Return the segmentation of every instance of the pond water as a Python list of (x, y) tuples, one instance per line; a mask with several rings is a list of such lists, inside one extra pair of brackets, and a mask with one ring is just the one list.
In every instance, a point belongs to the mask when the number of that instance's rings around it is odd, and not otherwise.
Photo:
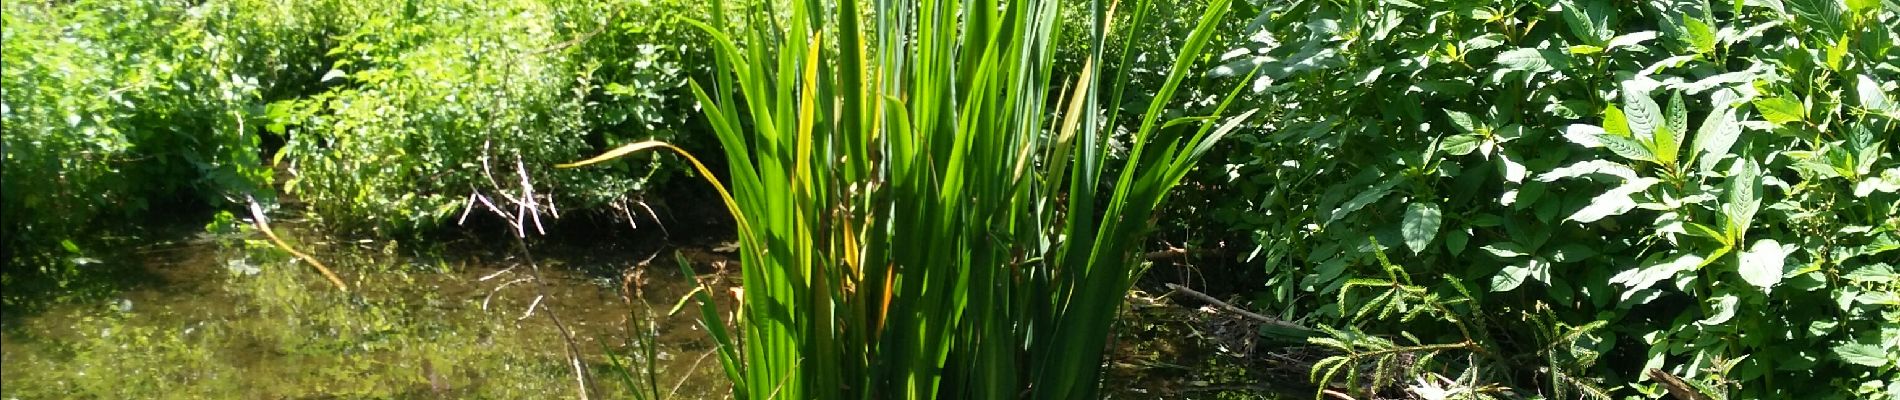
[[(564, 338), (549, 315), (557, 316), (571, 332), (589, 378), (589, 399), (681, 398), (712, 399), (732, 397), (711, 343), (691, 308), (673, 312), (698, 281), (716, 293), (722, 314), (730, 315), (738, 264), (716, 241), (676, 247), (668, 241), (593, 236), (554, 238), (528, 244), (546, 287), (534, 285), (531, 266), (508, 237), (469, 238), (421, 246), (345, 238), (281, 221), (277, 232), (337, 271), (350, 286), (349, 294), (337, 290), (312, 268), (250, 233), (212, 235), (190, 227), (151, 236), (86, 266), (109, 280), (105, 290), (31, 307), (10, 306), (0, 330), (0, 399), (456, 399), (579, 398), (579, 387)], [(1204, 318), (1184, 308), (1139, 292), (1131, 296), (1105, 366), (1105, 398), (1276, 398), (1257, 387), (1247, 365), (1212, 357)], [(685, 257), (697, 276), (684, 278), (674, 255)]]
[[(409, 398), (576, 398), (580, 389), (564, 340), (549, 313), (567, 325), (586, 365), (590, 398), (636, 398), (625, 379), (631, 377), (642, 387), (678, 398), (724, 398), (729, 391), (710, 342), (691, 312), (668, 315), (677, 301), (694, 287), (674, 261), (675, 250), (688, 256), (702, 279), (723, 296), (737, 276), (713, 271), (726, 257), (700, 249), (627, 250), (612, 246), (567, 247), (557, 244), (530, 244), (546, 286), (535, 286), (530, 266), (512, 245), (489, 249), (470, 245), (418, 255), (395, 244), (326, 237), (292, 226), (276, 229), (341, 274), (353, 291), (341, 293), (310, 267), (250, 235), (181, 234), (172, 240), (155, 240), (99, 262), (131, 277), (105, 298), (11, 311), (0, 339), (0, 396), (9, 399), (233, 398), (256, 399)], [(622, 370), (614, 365), (654, 367)]]

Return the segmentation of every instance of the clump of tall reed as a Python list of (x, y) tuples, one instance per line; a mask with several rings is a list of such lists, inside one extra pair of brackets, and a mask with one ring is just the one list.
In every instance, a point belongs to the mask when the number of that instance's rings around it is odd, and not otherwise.
[[(737, 222), (744, 285), (736, 338), (708, 307), (704, 313), (738, 397), (755, 399), (930, 398), (1095, 398), (1103, 348), (1117, 308), (1141, 268), (1138, 249), (1159, 204), (1205, 151), (1247, 116), (1222, 121), (1226, 99), (1209, 115), (1161, 121), (1163, 110), (1210, 40), (1231, 0), (1212, 0), (1132, 135), (1124, 167), (1108, 177), (1104, 170), (1110, 132), (1120, 103), (1125, 77), (1095, 75), (1092, 61), (1074, 81), (1052, 86), (1060, 0), (859, 0), (769, 2), (746, 15), (748, 30), (730, 31), (721, 1), (713, 0), (711, 21), (694, 22), (713, 36), (719, 74), (710, 85), (693, 82), (693, 89), (726, 154), (730, 192), (698, 160), (691, 160), (720, 191)], [(1102, 59), (1115, 5), (1093, 0), (1092, 60)], [(586, 165), (649, 149), (664, 148), (693, 157), (666, 143), (641, 141), (565, 167)], [(1146, 18), (1149, 0), (1134, 5), (1135, 21)]]

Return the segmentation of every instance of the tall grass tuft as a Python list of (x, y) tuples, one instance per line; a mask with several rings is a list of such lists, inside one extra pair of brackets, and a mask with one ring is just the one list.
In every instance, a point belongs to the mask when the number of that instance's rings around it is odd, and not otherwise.
[[(693, 23), (712, 34), (720, 73), (710, 84), (691, 85), (726, 154), (730, 192), (696, 160), (691, 160), (721, 192), (737, 221), (744, 286), (736, 339), (710, 310), (705, 315), (738, 396), (751, 399), (934, 398), (1093, 398), (1104, 348), (1115, 312), (1140, 269), (1137, 251), (1158, 204), (1208, 148), (1238, 125), (1244, 114), (1218, 126), (1226, 100), (1210, 115), (1159, 121), (1163, 111), (1228, 9), (1230, 0), (1212, 0), (1133, 135), (1124, 169), (1107, 177), (1103, 168), (1114, 111), (1101, 109), (1099, 97), (1119, 105), (1122, 77), (1096, 77), (1092, 60), (1077, 80), (1052, 86), (1059, 0), (859, 0), (769, 2), (741, 16), (727, 16), (720, 0), (712, 0), (712, 20)], [(1114, 5), (1095, 0), (1090, 3), (1093, 59), (1101, 59)], [(666, 148), (693, 157), (665, 143), (642, 141), (563, 168), (591, 164), (645, 149)], [(1150, 0), (1134, 5), (1136, 22), (1146, 17)], [(744, 31), (726, 28), (734, 17), (748, 19)]]

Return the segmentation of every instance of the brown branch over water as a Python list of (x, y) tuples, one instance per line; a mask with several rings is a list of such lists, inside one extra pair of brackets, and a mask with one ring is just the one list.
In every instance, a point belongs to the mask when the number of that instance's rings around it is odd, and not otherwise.
[(1220, 300), (1208, 295), (1177, 284), (1167, 283), (1167, 287), (1174, 291), (1216, 306), (1226, 311), (1232, 312), (1247, 318), (1272, 325), (1303, 330), (1312, 330), (1310, 328), (1253, 312)]
[(275, 246), (312, 265), (341, 291), (345, 292), (349, 291), (343, 280), (325, 265), (312, 256), (295, 249), (276, 235), (270, 227), (259, 203), (251, 195), (245, 195), (255, 225)]

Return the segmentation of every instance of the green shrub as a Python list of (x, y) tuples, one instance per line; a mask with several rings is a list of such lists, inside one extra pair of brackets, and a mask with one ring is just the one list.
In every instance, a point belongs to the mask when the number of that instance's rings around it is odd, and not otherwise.
[(1215, 74), (1239, 74), (1258, 68), (1263, 131), (1234, 138), (1244, 146), (1224, 155), (1234, 170), (1200, 177), (1241, 191), (1212, 215), (1257, 240), (1247, 259), (1269, 272), (1260, 307), (1340, 327), (1322, 343), (1353, 352), (1341, 361), (1370, 365), (1382, 349), (1410, 347), (1423, 370), (1472, 371), (1470, 388), (1496, 382), (1547, 397), (1600, 396), (1598, 388), (1655, 397), (1663, 390), (1646, 376), (1653, 367), (1682, 377), (1712, 393), (1750, 398), (1900, 398), (1900, 292), (1892, 271), (1900, 257), (1900, 161), (1897, 157), (1900, 16), (1894, 2), (1820, 0), (1721, 3), (1572, 1), (1273, 2), (1256, 19), (1258, 38)]
[[(310, 22), (288, 17), (269, 1), (235, 0), (188, 5), (157, 1), (88, 1), (65, 3), (8, 2), (4, 18), (4, 72), (0, 72), (0, 118), (4, 123), (4, 227), (8, 269), (26, 267), (60, 273), (87, 234), (106, 221), (136, 217), (151, 206), (217, 205), (234, 195), (257, 192), (272, 176), (258, 157), (263, 97), (301, 91), (298, 60), (319, 48), (302, 39), (315, 33)], [(308, 12), (321, 12), (321, 7), (298, 5)]]
[[(594, 2), (544, 1), (482, 2), (443, 0), (401, 5), (361, 4), (348, 15), (360, 25), (341, 37), (329, 54), (334, 59), (323, 79), (336, 85), (322, 94), (272, 105), (272, 115), (289, 138), (285, 158), (294, 172), (285, 189), (308, 202), (317, 215), (346, 228), (370, 228), (391, 233), (427, 230), (459, 215), (474, 194), (512, 198), (531, 193), (546, 211), (593, 208), (638, 194), (677, 171), (672, 165), (651, 160), (640, 177), (629, 167), (617, 170), (553, 171), (550, 166), (631, 138), (666, 138), (692, 143), (698, 129), (687, 123), (692, 105), (685, 93), (684, 80), (710, 71), (703, 35), (683, 28), (678, 19), (692, 16), (683, 0)], [(523, 192), (523, 168), (532, 191)]]

